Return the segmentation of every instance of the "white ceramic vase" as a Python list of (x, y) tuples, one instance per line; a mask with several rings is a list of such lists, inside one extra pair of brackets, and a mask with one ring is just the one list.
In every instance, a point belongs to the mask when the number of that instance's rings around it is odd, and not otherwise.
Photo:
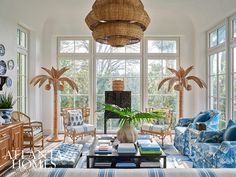
[(135, 143), (137, 139), (138, 135), (136, 128), (128, 124), (126, 124), (118, 130), (117, 135), (117, 139), (122, 143)]

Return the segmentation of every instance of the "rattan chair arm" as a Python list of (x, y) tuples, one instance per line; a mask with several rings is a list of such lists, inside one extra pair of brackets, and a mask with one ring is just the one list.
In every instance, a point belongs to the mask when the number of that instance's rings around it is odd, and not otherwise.
[(33, 131), (33, 126), (23, 126), (24, 131), (26, 129), (32, 129)]
[(43, 123), (42, 125), (42, 122), (38, 122), (34, 121), (36, 122), (30, 122), (30, 126), (38, 126), (42, 127)]

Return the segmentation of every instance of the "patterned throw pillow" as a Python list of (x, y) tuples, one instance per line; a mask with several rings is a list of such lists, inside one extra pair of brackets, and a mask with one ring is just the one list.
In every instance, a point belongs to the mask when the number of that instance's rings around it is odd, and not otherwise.
[(69, 126), (76, 126), (83, 125), (83, 115), (81, 111), (77, 110), (71, 110), (69, 111), (68, 112), (69, 122)]
[(236, 135), (235, 137), (236, 133), (236, 125), (232, 125), (231, 127), (227, 128), (224, 134), (224, 138), (223, 136), (224, 141), (236, 141)]
[(199, 114), (198, 114), (196, 118), (194, 119), (193, 123), (195, 126), (197, 122), (204, 122), (208, 121), (211, 117), (210, 118), (210, 113), (208, 112), (204, 112)]

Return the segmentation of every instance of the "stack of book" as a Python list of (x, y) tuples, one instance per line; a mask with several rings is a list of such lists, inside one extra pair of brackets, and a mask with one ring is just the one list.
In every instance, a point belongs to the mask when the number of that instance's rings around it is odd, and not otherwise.
[(131, 162), (120, 162), (122, 163), (118, 163), (116, 164), (116, 168), (136, 168), (136, 164)]
[(161, 149), (158, 143), (154, 142), (150, 143), (147, 143), (139, 144), (139, 149), (141, 154), (144, 155), (161, 155), (162, 153)]
[(112, 146), (111, 146), (107, 144), (101, 144), (95, 148), (95, 154), (112, 154)]
[(138, 138), (137, 143), (137, 144), (139, 147), (142, 143), (142, 145), (145, 144), (151, 144), (153, 142), (151, 140), (147, 139), (141, 139), (139, 140)]
[(118, 147), (117, 152), (120, 154), (135, 154), (136, 153), (136, 149), (134, 144), (132, 143), (120, 143)]
[(98, 140), (98, 145), (106, 144), (109, 145), (111, 144), (110, 140)]
[(152, 140), (153, 138), (153, 136), (151, 135), (139, 135), (138, 138), (138, 140)]

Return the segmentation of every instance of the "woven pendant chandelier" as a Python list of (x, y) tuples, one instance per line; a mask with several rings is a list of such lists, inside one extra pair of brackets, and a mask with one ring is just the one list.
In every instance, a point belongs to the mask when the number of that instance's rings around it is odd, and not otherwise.
[(142, 39), (144, 32), (150, 23), (150, 19), (147, 13), (144, 9), (143, 3), (139, 0), (96, 0), (92, 7), (92, 12), (91, 10), (84, 20), (92, 32), (92, 35), (95, 40), (100, 43), (105, 44), (111, 45), (113, 47), (124, 47), (122, 46), (138, 43)]

